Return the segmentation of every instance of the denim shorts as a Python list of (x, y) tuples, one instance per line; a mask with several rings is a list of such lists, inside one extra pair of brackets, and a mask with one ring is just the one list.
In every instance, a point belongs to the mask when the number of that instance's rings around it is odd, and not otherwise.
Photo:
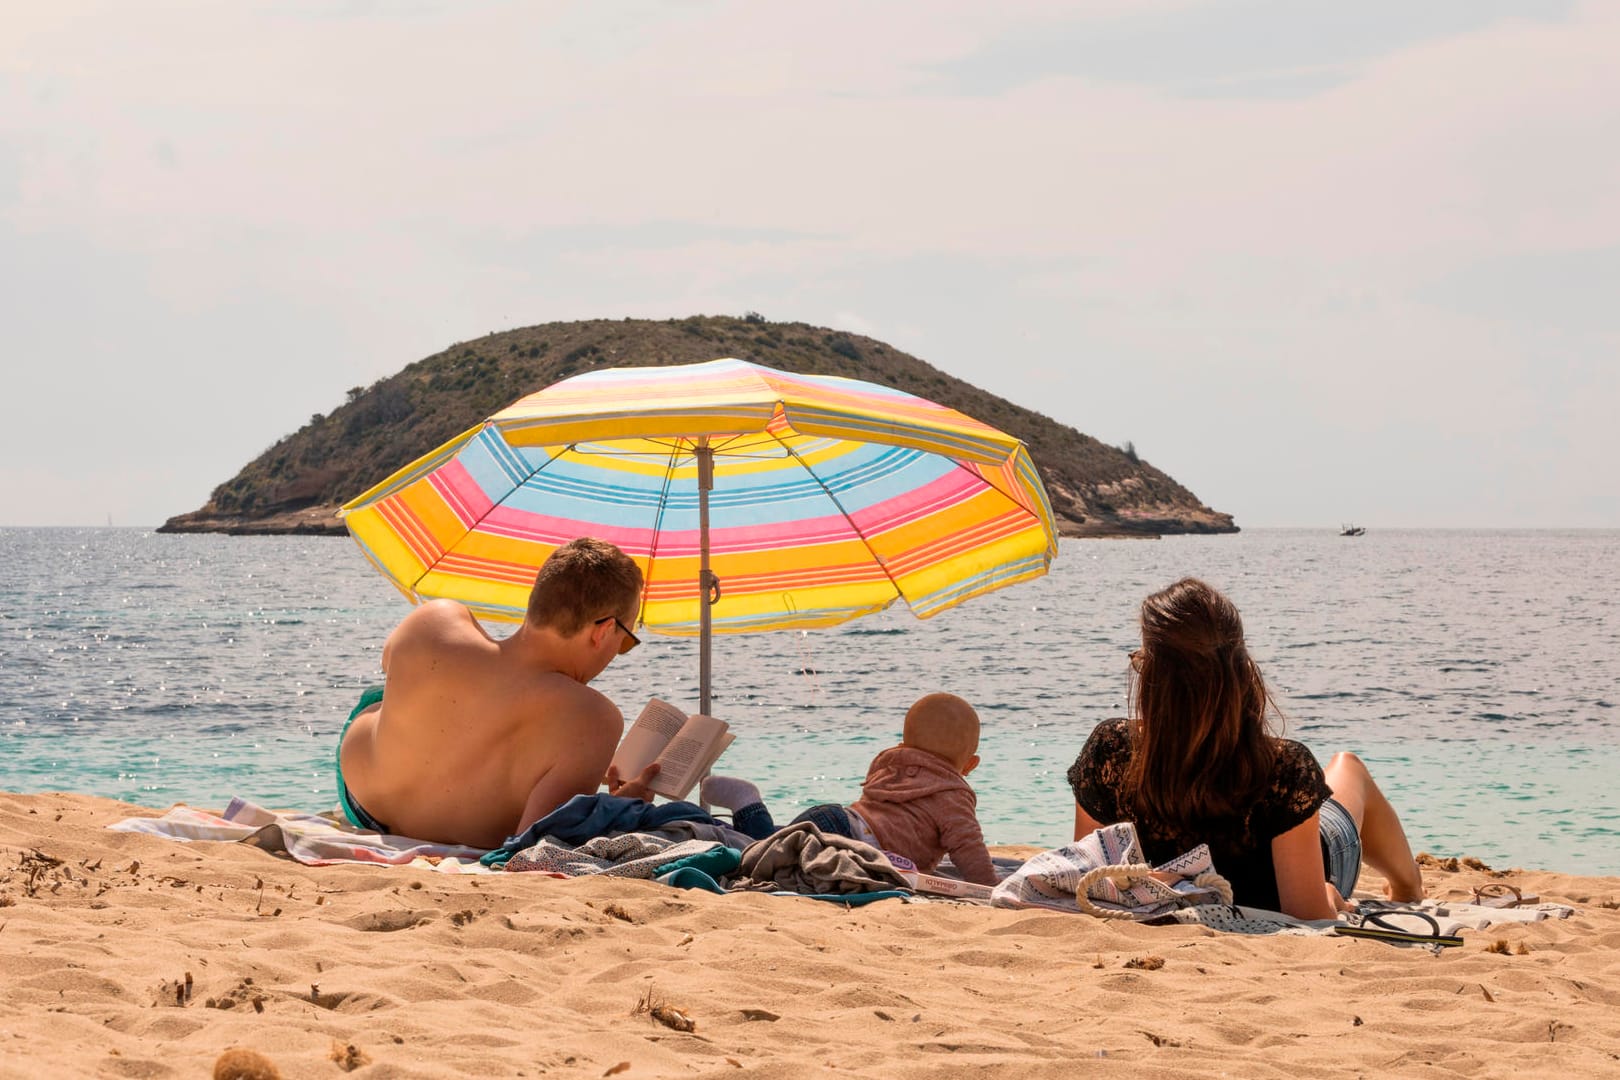
[(1330, 796), (1319, 809), (1320, 840), (1327, 880), (1333, 883), (1341, 895), (1347, 899), (1351, 896), (1357, 882), (1362, 858), (1362, 843), (1354, 822), (1345, 808)]
[(847, 809), (839, 804), (820, 804), (806, 810), (793, 819), (794, 824), (803, 821), (811, 821), (821, 832), (853, 839), (855, 835)]

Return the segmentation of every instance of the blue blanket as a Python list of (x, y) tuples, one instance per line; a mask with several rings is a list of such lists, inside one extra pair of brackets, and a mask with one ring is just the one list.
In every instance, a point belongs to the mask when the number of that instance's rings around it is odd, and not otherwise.
[(489, 852), (480, 859), (484, 865), (501, 866), (514, 854), (549, 836), (563, 843), (576, 846), (592, 838), (630, 832), (648, 832), (677, 821), (693, 821), (709, 824), (722, 824), (695, 804), (674, 801), (655, 806), (642, 800), (602, 794), (574, 796), (555, 810), (538, 820), (521, 834), (507, 839), (501, 847)]

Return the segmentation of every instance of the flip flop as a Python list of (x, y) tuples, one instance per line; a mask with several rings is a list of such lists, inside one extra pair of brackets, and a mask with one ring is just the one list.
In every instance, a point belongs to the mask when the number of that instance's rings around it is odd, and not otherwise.
[(1535, 894), (1525, 894), (1517, 887), (1505, 882), (1496, 882), (1474, 888), (1475, 904), (1482, 907), (1509, 909), (1539, 903), (1539, 896)]
[[(1433, 947), (1437, 952), (1440, 948), (1461, 946), (1463, 942), (1461, 936), (1442, 934), (1437, 920), (1429, 912), (1413, 909), (1403, 909), (1364, 913), (1356, 924), (1337, 925), (1333, 928), (1336, 935), (1364, 938), (1400, 944), (1419, 944)], [(1418, 932), (1403, 928), (1390, 920), (1396, 917), (1416, 917), (1429, 925), (1429, 932)]]

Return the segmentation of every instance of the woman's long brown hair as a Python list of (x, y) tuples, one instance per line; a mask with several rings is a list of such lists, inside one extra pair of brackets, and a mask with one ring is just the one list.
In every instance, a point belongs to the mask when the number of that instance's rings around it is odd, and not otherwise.
[(1211, 818), (1241, 816), (1269, 782), (1276, 758), (1276, 742), (1268, 726), (1268, 713), (1276, 709), (1259, 671), (1246, 650), (1241, 620), (1234, 605), (1218, 591), (1198, 579), (1185, 578), (1145, 599), (1141, 608), (1142, 648), (1132, 659), (1138, 670), (1132, 711), (1132, 755), (1125, 784), (1139, 816), (1191, 832)]

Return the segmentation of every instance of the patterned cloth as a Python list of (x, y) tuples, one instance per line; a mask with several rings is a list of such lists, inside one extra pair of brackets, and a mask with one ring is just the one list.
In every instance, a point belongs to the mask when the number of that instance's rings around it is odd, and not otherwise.
[(670, 864), (721, 848), (719, 844), (695, 840), (678, 842), (650, 834), (625, 833), (610, 837), (597, 837), (577, 846), (571, 846), (551, 838), (545, 838), (513, 854), (504, 865), (507, 872), (536, 871), (560, 873), (569, 876), (599, 875), (630, 878), (651, 879)]
[(437, 843), (359, 829), (316, 814), (273, 812), (241, 798), (233, 798), (221, 815), (182, 805), (171, 807), (162, 817), (134, 817), (108, 825), (109, 829), (162, 836), (181, 841), (207, 840), (244, 842), (271, 852), (284, 852), (298, 862), (310, 865), (357, 863), (408, 865), (421, 858), (424, 865), (437, 861), (435, 868), (447, 872), (478, 872), (478, 861), (485, 849)]
[(1174, 910), (1144, 921), (1157, 925), (1173, 924), (1200, 925), (1219, 931), (1247, 935), (1265, 935), (1322, 936), (1334, 934), (1334, 927), (1345, 924), (1338, 920), (1299, 920), (1282, 913), (1233, 905), (1202, 904)]
[[(1038, 907), (1071, 912), (1082, 911), (1076, 894), (1087, 874), (1101, 867), (1143, 866), (1146, 862), (1132, 822), (1122, 822), (1104, 827), (1071, 844), (1037, 854), (995, 888), (991, 900), (993, 907)], [(1144, 876), (1134, 877), (1128, 887), (1120, 888), (1114, 881), (1103, 879), (1090, 883), (1085, 896), (1096, 908), (1147, 917), (1214, 898), (1213, 890), (1195, 884), (1194, 879), (1214, 869), (1207, 846), (1201, 845), (1151, 869), (1173, 873), (1179, 878), (1172, 886)]]

